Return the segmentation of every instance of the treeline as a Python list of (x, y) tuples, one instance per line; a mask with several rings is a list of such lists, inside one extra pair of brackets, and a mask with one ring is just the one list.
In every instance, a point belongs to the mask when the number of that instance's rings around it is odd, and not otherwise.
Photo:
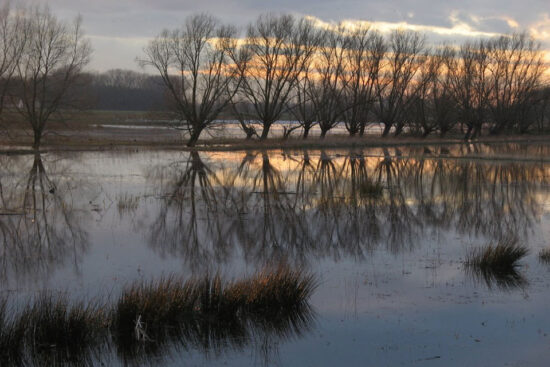
[(92, 73), (88, 74), (89, 82), (88, 92), (90, 98), (89, 109), (121, 111), (147, 111), (162, 110), (166, 108), (165, 96), (162, 81), (159, 76), (154, 76), (129, 70), (118, 69), (114, 69), (101, 73)]
[[(248, 138), (257, 137), (265, 140), (269, 135), (270, 127), (290, 114), (298, 123), (285, 125), (285, 137), (298, 128), (305, 139), (314, 126), (318, 126), (323, 137), (338, 124), (343, 124), (350, 135), (363, 135), (370, 124), (377, 123), (383, 125), (382, 136), (407, 132), (424, 136), (431, 134), (444, 135), (454, 129), (460, 129), (466, 138), (475, 138), (481, 134), (524, 133), (532, 129), (542, 129), (548, 127), (550, 90), (543, 80), (547, 70), (540, 44), (524, 33), (465, 42), (461, 44), (428, 45), (425, 34), (397, 29), (386, 36), (365, 25), (320, 27), (308, 18), (297, 19), (289, 15), (264, 14), (248, 26), (244, 38), (235, 27), (221, 24), (210, 15), (201, 14), (188, 17), (180, 29), (162, 31), (146, 48), (141, 64), (158, 70), (170, 99), (170, 105), (189, 133), (188, 145), (194, 145), (202, 132), (224, 111), (230, 110), (240, 123)], [(262, 131), (255, 131), (259, 123)]]
[(321, 26), (309, 18), (297, 19), (289, 15), (263, 14), (248, 26), (244, 36), (233, 26), (223, 25), (212, 16), (201, 14), (188, 17), (181, 28), (163, 31), (145, 47), (140, 63), (159, 72), (156, 76), (118, 70), (96, 75), (84, 72), (92, 55), (90, 43), (83, 35), (80, 16), (70, 23), (57, 19), (46, 6), (32, 6), (13, 9), (8, 4), (0, 8), (0, 123), (6, 109), (20, 115), (34, 135), (33, 147), (38, 150), (48, 122), (64, 110), (82, 107), (112, 110), (142, 110), (171, 109), (188, 133), (188, 145), (194, 145), (204, 130), (217, 120), (231, 118), (237, 120), (248, 138), (267, 139), (273, 124), (293, 119), (283, 127), (285, 137), (299, 130), (305, 139), (313, 127), (318, 127), (323, 137), (338, 125), (344, 125), (350, 135), (363, 135), (370, 124), (383, 125), (382, 135), (409, 133), (425, 136), (432, 134), (444, 135), (450, 131), (461, 130), (467, 140), (483, 134), (522, 133), (535, 129), (544, 130), (549, 128), (550, 90), (543, 78), (548, 75), (540, 45), (524, 33), (466, 42), (461, 45), (427, 45), (425, 34), (397, 29), (386, 36), (367, 26)]

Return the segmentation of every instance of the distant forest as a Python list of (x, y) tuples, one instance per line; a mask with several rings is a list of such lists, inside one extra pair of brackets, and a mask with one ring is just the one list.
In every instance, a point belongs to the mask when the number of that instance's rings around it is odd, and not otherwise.
[(164, 97), (164, 85), (160, 77), (128, 70), (118, 69), (114, 69), (103, 73), (91, 73), (87, 75), (90, 79), (88, 92), (89, 102), (89, 108), (93, 110), (134, 111), (158, 111), (167, 109)]

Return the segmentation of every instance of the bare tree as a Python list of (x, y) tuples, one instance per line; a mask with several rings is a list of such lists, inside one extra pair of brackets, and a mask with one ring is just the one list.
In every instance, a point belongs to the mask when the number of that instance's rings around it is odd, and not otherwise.
[(23, 49), (25, 32), (22, 28), (22, 23), (21, 18), (12, 13), (10, 3), (6, 2), (0, 9), (0, 118), (3, 111), (5, 103), (8, 99), (8, 95), (13, 81), (13, 77)]
[(303, 72), (302, 75), (297, 82), (295, 88), (294, 98), (291, 103), (290, 110), (300, 127), (303, 129), (302, 138), (307, 139), (310, 131), (317, 123), (317, 115), (315, 107), (310, 94), (312, 66), (308, 65)]
[[(490, 134), (497, 134), (506, 129), (510, 129), (517, 125), (519, 132), (525, 131), (528, 127), (524, 112), (532, 101), (532, 93), (541, 86), (541, 77), (544, 71), (543, 56), (539, 44), (526, 34), (522, 33), (509, 36), (502, 36), (489, 42), (488, 49), (490, 59), (489, 68), (491, 91), (489, 106), (493, 123), (490, 130)], [(534, 122), (533, 118), (528, 120)]]
[(239, 67), (234, 62), (241, 62), (231, 58), (237, 46), (237, 30), (233, 27), (220, 25), (216, 19), (206, 14), (199, 14), (188, 17), (182, 28), (170, 31), (166, 30), (153, 40), (144, 50), (146, 57), (140, 61), (142, 66), (151, 66), (159, 72), (171, 98), (172, 107), (182, 122), (184, 128), (189, 134), (188, 146), (194, 146), (203, 130), (211, 124), (229, 104), (240, 83), (233, 80), (240, 78)]
[(539, 132), (543, 132), (550, 127), (550, 87), (546, 86), (537, 90), (532, 93), (531, 99), (534, 103), (532, 105), (532, 118), (534, 119), (535, 123), (534, 123)]
[(318, 42), (317, 30), (311, 21), (306, 19), (297, 20), (290, 15), (282, 15), (264, 14), (259, 17), (255, 23), (249, 25), (244, 49), (250, 58), (248, 66), (243, 72), (243, 82), (238, 98), (247, 102), (254, 107), (254, 117), (263, 127), (260, 139), (266, 139), (273, 124), (280, 119), (286, 109), (299, 76), (314, 53)]
[(487, 41), (480, 40), (476, 42), (467, 42), (463, 44), (457, 54), (447, 60), (449, 63), (448, 68), (450, 76), (450, 90), (457, 104), (459, 116), (459, 122), (466, 125), (467, 129), (464, 139), (474, 138), (481, 133), (482, 126), (487, 117), (488, 104), (491, 91), (488, 73), (488, 69), (490, 61), (488, 51), (488, 46)]
[(348, 39), (345, 38), (343, 26), (337, 29), (324, 32), (322, 40), (314, 65), (316, 75), (310, 79), (309, 93), (315, 109), (319, 126), (321, 131), (321, 138), (325, 137), (327, 132), (336, 126), (343, 114), (345, 110), (343, 95), (344, 91), (342, 76), (345, 66), (344, 64)]
[(408, 113), (412, 120), (411, 130), (417, 130), (424, 137), (437, 130), (439, 130), (441, 136), (444, 136), (451, 128), (456, 120), (454, 104), (448, 89), (449, 79), (449, 73), (446, 68), (450, 48), (445, 47), (437, 49), (433, 52), (428, 52), (426, 62), (421, 65), (416, 82), (416, 92), (411, 96), (411, 100), (408, 104)]
[(33, 149), (39, 149), (41, 140), (50, 119), (64, 107), (73, 106), (71, 102), (75, 101), (76, 93), (67, 93), (80, 82), (83, 69), (89, 62), (92, 51), (89, 41), (84, 38), (81, 26), (82, 21), (81, 17), (77, 17), (72, 24), (59, 20), (53, 15), (48, 7), (35, 6), (27, 9), (18, 15), (22, 23), (21, 34), (24, 38), (21, 55), (15, 69), (16, 83), (14, 93), (10, 95), (11, 103), (15, 108), (31, 126), (34, 138)]
[(363, 135), (367, 124), (368, 116), (371, 111), (374, 100), (375, 83), (380, 72), (380, 66), (386, 52), (386, 47), (384, 39), (378, 32), (370, 30), (370, 27), (360, 26), (347, 33), (348, 43), (347, 41), (346, 66), (342, 74), (345, 98), (346, 103), (348, 107), (343, 115), (346, 128), (351, 136), (358, 134)]
[(416, 32), (397, 30), (390, 35), (389, 44), (389, 51), (386, 55), (384, 65), (380, 68), (381, 72), (377, 77), (377, 81), (375, 85), (375, 112), (380, 121), (384, 124), (384, 128), (382, 136), (387, 136), (393, 126), (396, 126), (396, 135), (400, 133), (403, 127), (405, 117), (404, 113), (407, 98), (406, 94), (414, 77), (420, 66), (419, 59), (424, 48), (425, 38), (424, 36)]
[(253, 107), (245, 101), (234, 99), (236, 100), (232, 100), (231, 106), (231, 110), (240, 127), (246, 135), (246, 139), (249, 140), (256, 136), (259, 137), (256, 129), (255, 122)]

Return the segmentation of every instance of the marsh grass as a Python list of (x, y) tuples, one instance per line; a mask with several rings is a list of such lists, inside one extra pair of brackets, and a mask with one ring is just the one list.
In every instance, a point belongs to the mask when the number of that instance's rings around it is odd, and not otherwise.
[(504, 239), (496, 245), (490, 244), (483, 248), (474, 249), (467, 258), (466, 265), (471, 267), (491, 269), (497, 271), (503, 271), (515, 268), (519, 260), (528, 254), (528, 248), (522, 245), (519, 245), (515, 239)]
[(539, 253), (539, 260), (544, 263), (546, 264), (550, 264), (550, 248), (544, 248), (546, 249), (542, 249)]
[(117, 208), (120, 215), (129, 214), (134, 212), (138, 209), (140, 200), (140, 196), (136, 196), (126, 193), (125, 193), (117, 198)]
[(66, 353), (66, 358), (70, 360), (72, 355), (77, 355), (81, 351), (100, 340), (105, 334), (105, 330), (109, 324), (105, 306), (93, 301), (87, 304), (83, 302), (71, 303), (65, 295), (42, 294), (30, 305), (25, 308), (19, 319), (25, 326), (27, 330), (27, 345), (35, 350), (45, 350), (54, 349), (58, 352)]
[(119, 355), (126, 362), (133, 363), (144, 357), (166, 356), (168, 347), (197, 347), (206, 351), (232, 346), (238, 349), (259, 335), (272, 335), (284, 338), (299, 333), (311, 323), (313, 316), (308, 300), (315, 287), (314, 277), (285, 267), (263, 271), (249, 278), (236, 281), (225, 281), (218, 275), (186, 280), (176, 276), (169, 276), (150, 282), (135, 282), (125, 287), (119, 297), (113, 302), (70, 302), (66, 295), (55, 293), (44, 293), (34, 298), (18, 312), (10, 312), (7, 300), (0, 301), (0, 365), (59, 365), (67, 362), (78, 365), (91, 365), (93, 358), (112, 341)]
[(378, 182), (371, 182), (370, 180), (366, 180), (359, 185), (359, 192), (361, 196), (361, 197), (370, 198), (378, 198), (382, 196), (383, 194), (383, 186)]
[(518, 243), (516, 238), (505, 238), (495, 245), (490, 244), (482, 248), (477, 248), (471, 251), (466, 259), (465, 266), (476, 279), (483, 279), (489, 288), (494, 284), (504, 289), (516, 288), (525, 286), (527, 283), (526, 279), (517, 271), (518, 261), (528, 254), (528, 248)]
[(137, 318), (142, 322), (145, 339), (153, 343), (147, 353), (156, 354), (166, 341), (177, 340), (182, 344), (189, 344), (207, 349), (229, 343), (238, 346), (254, 332), (271, 333), (284, 336), (297, 333), (306, 328), (313, 317), (308, 300), (315, 287), (314, 277), (282, 267), (269, 271), (263, 271), (245, 280), (224, 282), (219, 275), (208, 275), (201, 279), (184, 280), (178, 277), (167, 277), (148, 283), (137, 282), (125, 288), (112, 313), (113, 327), (119, 352), (126, 358), (131, 357), (142, 346), (134, 335)]
[(43, 293), (34, 299), (18, 314), (7, 312), (7, 300), (2, 301), (0, 320), (0, 359), (1, 365), (58, 365), (68, 362), (79, 365), (86, 364), (90, 359), (92, 351), (102, 344), (107, 333), (108, 320), (104, 308), (98, 303), (90, 303), (86, 305), (82, 302), (71, 303), (65, 296)]
[(22, 348), (24, 344), (25, 330), (26, 332), (25, 325), (19, 319), (10, 315), (11, 313), (8, 309), (8, 303), (6, 299), (2, 299), (0, 302), (0, 365), (22, 365), (23, 359), (22, 352)]

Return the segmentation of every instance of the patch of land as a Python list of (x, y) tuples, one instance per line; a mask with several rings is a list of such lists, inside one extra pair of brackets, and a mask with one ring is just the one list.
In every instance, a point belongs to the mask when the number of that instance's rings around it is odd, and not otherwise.
[[(360, 137), (349, 137), (343, 129), (336, 130), (323, 139), (313, 135), (304, 140), (297, 134), (286, 139), (279, 137), (275, 128), (274, 137), (261, 141), (254, 139), (246, 140), (237, 124), (204, 132), (196, 147), (188, 148), (185, 143), (185, 132), (174, 128), (174, 124), (166, 114), (116, 111), (97, 111), (83, 114), (74, 113), (69, 115), (68, 122), (53, 121), (49, 126), (50, 129), (43, 138), (41, 151), (77, 150), (99, 150), (129, 147), (143, 147), (184, 150), (212, 150), (220, 151), (270, 149), (302, 149), (374, 147), (445, 145), (471, 143), (472, 141), (464, 141), (459, 131), (444, 138), (433, 135), (423, 138), (405, 134), (401, 136), (381, 138), (379, 134), (370, 134)], [(7, 153), (28, 152), (32, 144), (32, 135), (22, 121), (12, 120), (11, 123), (3, 123), (4, 130), (0, 135), (0, 151)], [(483, 136), (472, 142), (487, 143), (540, 142), (550, 142), (550, 135), (526, 134), (519, 135)]]

